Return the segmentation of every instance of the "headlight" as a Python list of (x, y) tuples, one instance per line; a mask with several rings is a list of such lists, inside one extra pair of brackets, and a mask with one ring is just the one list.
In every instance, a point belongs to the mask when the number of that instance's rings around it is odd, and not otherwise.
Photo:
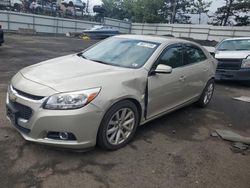
[(247, 59), (243, 59), (242, 63), (241, 68), (250, 68), (250, 56), (248, 56)]
[(77, 109), (82, 107), (86, 105), (92, 101), (99, 93), (101, 89), (102, 88), (92, 88), (94, 89), (89, 89), (81, 91), (71, 92), (65, 93), (61, 93), (50, 96), (46, 102), (45, 103), (44, 108), (47, 109), (58, 110)]

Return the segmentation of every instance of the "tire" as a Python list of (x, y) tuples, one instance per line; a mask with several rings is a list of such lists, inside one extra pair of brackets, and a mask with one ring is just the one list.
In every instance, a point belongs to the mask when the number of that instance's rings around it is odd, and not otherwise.
[[(138, 110), (135, 104), (132, 102), (128, 100), (124, 100), (117, 103), (112, 106), (106, 113), (99, 128), (97, 138), (97, 143), (102, 149), (109, 150), (115, 150), (119, 149), (123, 147), (129, 143), (133, 137), (136, 131), (137, 127), (139, 123), (139, 115)], [(130, 122), (129, 124), (127, 123)]]
[(214, 90), (215, 84), (215, 83), (214, 79), (212, 79), (208, 81), (205, 88), (204, 89), (202, 94), (199, 100), (198, 100), (196, 104), (198, 104), (196, 105), (203, 108), (205, 107), (209, 104), (212, 98)]

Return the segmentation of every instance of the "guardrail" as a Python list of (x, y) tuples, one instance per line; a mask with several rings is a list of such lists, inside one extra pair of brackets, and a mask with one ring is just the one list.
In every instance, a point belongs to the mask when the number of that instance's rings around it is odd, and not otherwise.
[(181, 24), (154, 24), (132, 23), (131, 32), (131, 33), (136, 34), (144, 34), (165, 35), (172, 35), (176, 37), (184, 37), (197, 39), (204, 40), (212, 40), (219, 41), (225, 38), (234, 37), (250, 37), (250, 27), (241, 27), (219, 26), (203, 25)]

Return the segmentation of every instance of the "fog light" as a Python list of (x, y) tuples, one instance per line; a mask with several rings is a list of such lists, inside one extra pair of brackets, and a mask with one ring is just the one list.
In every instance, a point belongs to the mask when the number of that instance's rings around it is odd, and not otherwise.
[(76, 139), (75, 135), (73, 133), (67, 132), (59, 132), (49, 131), (47, 134), (47, 138), (57, 140), (62, 140), (75, 141)]
[(59, 134), (59, 138), (63, 140), (68, 140), (69, 136), (67, 132), (60, 132)]

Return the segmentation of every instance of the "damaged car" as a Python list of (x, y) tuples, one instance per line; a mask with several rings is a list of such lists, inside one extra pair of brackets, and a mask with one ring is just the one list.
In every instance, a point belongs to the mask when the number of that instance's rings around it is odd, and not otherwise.
[(81, 149), (93, 147), (97, 144), (104, 149), (111, 150), (118, 149), (128, 144), (134, 136), (138, 126), (183, 107), (195, 103), (201, 107), (207, 106), (211, 100), (213, 94), (215, 73), (217, 62), (204, 48), (195, 43), (179, 39), (154, 36), (128, 35), (118, 35), (100, 42), (82, 52), (45, 61), (25, 68), (19, 71), (12, 79), (8, 89), (6, 102), (7, 110), (7, 117), (26, 140), (43, 144), (74, 149)]

